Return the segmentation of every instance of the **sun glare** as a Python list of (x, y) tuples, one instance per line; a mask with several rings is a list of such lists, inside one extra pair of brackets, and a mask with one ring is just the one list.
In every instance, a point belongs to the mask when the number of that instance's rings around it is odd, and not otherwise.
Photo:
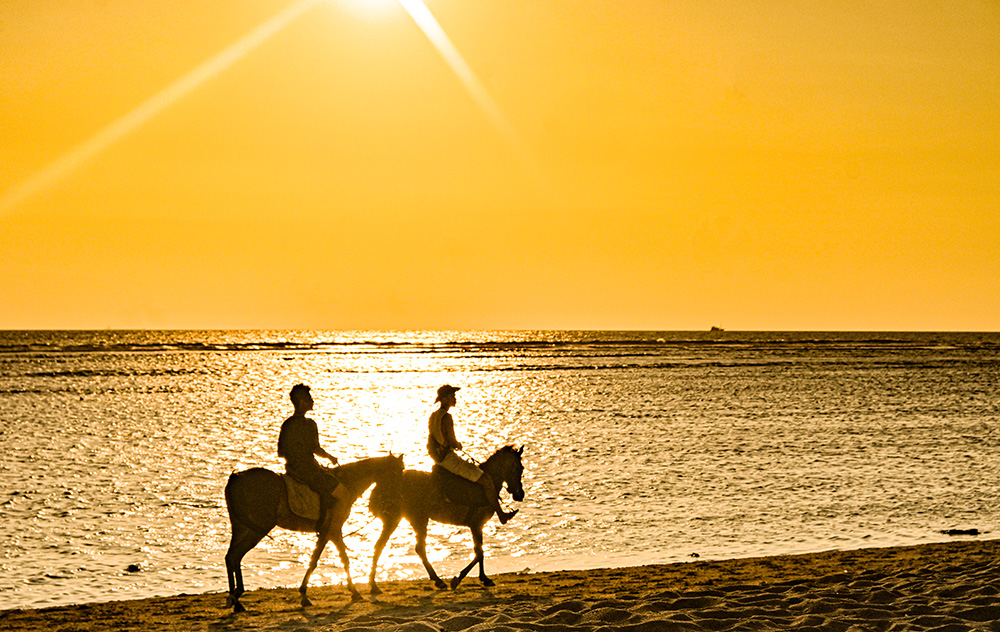
[[(182, 98), (216, 77), (322, 1), (318, 0), (299, 0), (271, 18), (261, 23), (250, 32), (126, 114), (108, 125), (14, 187), (0, 194), (0, 213), (10, 212), (23, 201), (50, 188), (79, 167), (134, 130), (140, 127)], [(390, 0), (370, 0), (374, 2), (387, 2)]]
[(398, 12), (401, 8), (398, 0), (328, 0), (329, 4), (336, 7), (341, 7), (353, 14), (364, 19), (371, 20), (377, 20), (382, 19), (394, 12)]
[(533, 176), (539, 177), (540, 170), (529, 151), (492, 96), (440, 25), (423, 0), (397, 0), (418, 26), (448, 65), (487, 118), (504, 138)]
[[(323, 0), (298, 0), (213, 57), (209, 59), (132, 110), (68, 151), (20, 183), (5, 191), (0, 191), (0, 214), (11, 211), (27, 199), (52, 187), (83, 164), (106, 149), (239, 61)], [(394, 11), (401, 9), (413, 19), (487, 118), (535, 174), (538, 169), (520, 138), (488, 91), (422, 0), (327, 0), (330, 6), (345, 7), (370, 20), (386, 19)]]

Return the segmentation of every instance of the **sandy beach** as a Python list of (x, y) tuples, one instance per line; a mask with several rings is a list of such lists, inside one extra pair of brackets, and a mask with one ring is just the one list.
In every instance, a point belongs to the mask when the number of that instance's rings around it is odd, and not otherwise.
[(965, 540), (946, 543), (721, 561), (708, 561), (609, 569), (495, 575), (496, 587), (484, 588), (474, 578), (453, 591), (437, 591), (426, 580), (382, 583), (383, 595), (352, 603), (344, 586), (316, 587), (309, 590), (314, 606), (302, 609), (294, 589), (265, 589), (248, 592), (242, 600), (249, 611), (235, 615), (225, 608), (225, 594), (215, 593), (113, 602), (43, 609), (0, 611), (0, 629), (49, 631), (126, 630), (308, 630), (336, 632), (352, 630), (403, 630), (411, 632), (506, 630), (570, 631), (625, 630), (637, 631), (680, 630), (909, 630), (955, 632), (966, 630), (1000, 630), (1000, 540)]

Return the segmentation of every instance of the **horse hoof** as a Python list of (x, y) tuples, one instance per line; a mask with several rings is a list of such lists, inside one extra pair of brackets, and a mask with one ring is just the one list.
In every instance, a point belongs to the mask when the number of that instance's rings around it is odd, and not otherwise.
[(435, 580), (435, 585), (437, 589), (442, 590), (448, 590), (448, 585), (442, 580), (439, 579)]
[(311, 607), (313, 604), (307, 597), (303, 596), (300, 602), (302, 607)]
[(245, 607), (238, 601), (235, 601), (232, 605), (234, 614), (237, 613), (242, 613), (246, 611)]
[(484, 577), (480, 578), (483, 585), (483, 586), (488, 587), (493, 587), (495, 586), (495, 582), (489, 578), (487, 577)]
[(380, 595), (384, 592), (378, 587), (374, 584), (372, 584), (370, 588), (370, 594), (375, 596)]
[(457, 577), (456, 577), (451, 580), (450, 585), (451, 589), (454, 590), (457, 588), (461, 581), (461, 578)]
[(351, 597), (352, 602), (355, 602), (360, 601), (364, 599), (362, 595), (359, 592), (355, 591), (356, 592), (352, 592)]

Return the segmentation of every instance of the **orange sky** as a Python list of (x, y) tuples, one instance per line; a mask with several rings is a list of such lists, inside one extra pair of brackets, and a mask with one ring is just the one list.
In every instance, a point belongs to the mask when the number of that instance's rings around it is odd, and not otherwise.
[(987, 0), (955, 2), (579, 0), (568, 2), (433, 0), (425, 2), (503, 119), (493, 118), (414, 20), (393, 0), (334, 0), (313, 6), (249, 52), (90, 155), (20, 196), (57, 162), (291, 5), (295, 0), (7, 1), (0, 3), (0, 258), (0, 328), (319, 328), (708, 329), (1000, 330), (1000, 4)]

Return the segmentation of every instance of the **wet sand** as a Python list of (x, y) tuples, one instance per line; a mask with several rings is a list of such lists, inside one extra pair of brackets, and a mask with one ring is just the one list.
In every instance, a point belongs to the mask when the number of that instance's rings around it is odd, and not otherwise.
[[(1000, 540), (966, 540), (947, 543), (722, 561), (708, 561), (599, 570), (495, 575), (496, 587), (484, 589), (473, 576), (454, 591), (436, 591), (427, 580), (386, 582), (381, 596), (352, 603), (344, 586), (311, 588), (312, 607), (302, 608), (295, 589), (266, 589), (247, 592), (242, 600), (248, 612), (236, 614), (225, 608), (225, 594), (218, 593), (135, 600), (42, 609), (0, 611), (0, 630), (69, 631), (107, 630), (320, 631), (400, 630), (408, 632), (630, 630), (639, 632), (749, 630), (911, 630), (945, 632), (1000, 629)], [(354, 571), (363, 580), (364, 569)]]

